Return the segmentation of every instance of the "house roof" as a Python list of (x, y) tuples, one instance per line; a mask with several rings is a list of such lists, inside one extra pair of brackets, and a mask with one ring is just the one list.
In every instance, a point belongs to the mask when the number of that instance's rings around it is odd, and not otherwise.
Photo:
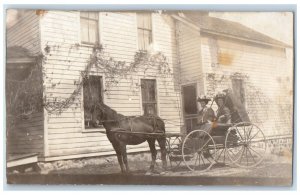
[(237, 22), (234, 22), (218, 18), (208, 16), (208, 14), (197, 14), (194, 12), (185, 12), (183, 17), (183, 16), (179, 14), (180, 17), (182, 17), (187, 21), (199, 27), (201, 32), (216, 34), (220, 34), (225, 36), (229, 36), (234, 38), (238, 38), (258, 43), (270, 45), (280, 47), (291, 47), (291, 46), (282, 42), (272, 38), (266, 35), (256, 31)]
[(34, 56), (25, 48), (17, 46), (11, 46), (13, 47), (8, 47), (6, 50), (6, 59), (7, 64), (29, 63), (33, 63), (35, 60), (35, 56)]

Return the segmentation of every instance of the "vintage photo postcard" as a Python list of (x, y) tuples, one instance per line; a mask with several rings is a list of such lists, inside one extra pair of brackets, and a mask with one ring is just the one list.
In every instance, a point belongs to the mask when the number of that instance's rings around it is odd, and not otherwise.
[(294, 49), (293, 12), (230, 12), (147, 10), (142, 11), (48, 10), (6, 9), (6, 70), (5, 74), (6, 122), (6, 176), (8, 184), (108, 184), (141, 185), (202, 185), (291, 186), (293, 181), (293, 130), (294, 66), (293, 55)]

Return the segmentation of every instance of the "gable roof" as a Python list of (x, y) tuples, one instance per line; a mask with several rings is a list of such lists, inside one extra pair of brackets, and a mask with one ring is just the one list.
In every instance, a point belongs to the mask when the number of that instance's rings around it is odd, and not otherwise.
[[(11, 46), (13, 47), (8, 47), (6, 50), (6, 63), (9, 64), (19, 64), (34, 63), (35, 61), (35, 56), (31, 55), (28, 49), (18, 46)], [(9, 68), (11, 67), (9, 66), (8, 66)]]
[(208, 16), (208, 14), (198, 14), (198, 15), (194, 12), (185, 12), (183, 18), (183, 16), (179, 14), (179, 16), (186, 20), (186, 21), (195, 25), (200, 28), (200, 31), (206, 33), (215, 34), (219, 34), (225, 36), (229, 36), (233, 38), (242, 39), (253, 42), (275, 46), (283, 48), (291, 47), (291, 46), (287, 44), (272, 38), (266, 35), (256, 31), (237, 22), (234, 22), (218, 18)]

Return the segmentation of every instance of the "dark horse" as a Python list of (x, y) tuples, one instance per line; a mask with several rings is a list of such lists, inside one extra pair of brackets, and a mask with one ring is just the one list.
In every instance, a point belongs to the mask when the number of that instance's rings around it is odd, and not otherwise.
[[(156, 159), (157, 152), (155, 146), (155, 141), (157, 140), (161, 150), (161, 156), (163, 164), (163, 168), (166, 169), (167, 165), (166, 160), (166, 144), (165, 129), (165, 125), (162, 119), (157, 116), (126, 116), (119, 114), (114, 110), (108, 106), (103, 103), (99, 103), (94, 107), (92, 119), (95, 124), (97, 120), (101, 122), (106, 130), (107, 136), (113, 147), (116, 153), (121, 169), (122, 173), (129, 172), (129, 169), (127, 159), (126, 145), (137, 145), (147, 141), (149, 145), (152, 157), (152, 161), (150, 167), (150, 171), (153, 172)], [(148, 135), (153, 132), (155, 136)]]

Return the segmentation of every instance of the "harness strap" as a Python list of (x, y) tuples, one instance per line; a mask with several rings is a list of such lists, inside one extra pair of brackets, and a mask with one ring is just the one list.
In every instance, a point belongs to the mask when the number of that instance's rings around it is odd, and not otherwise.
[(129, 122), (130, 128), (131, 133), (132, 131), (132, 118), (128, 119), (130, 120), (130, 124)]
[(153, 117), (153, 124), (154, 132), (156, 132), (157, 128), (157, 122), (156, 117)]

